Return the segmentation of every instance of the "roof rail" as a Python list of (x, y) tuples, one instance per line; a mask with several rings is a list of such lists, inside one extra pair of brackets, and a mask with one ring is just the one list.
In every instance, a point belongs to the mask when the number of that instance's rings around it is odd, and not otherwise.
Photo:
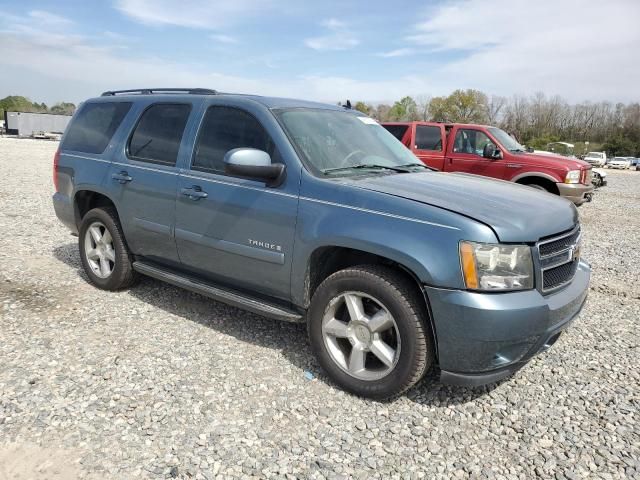
[(204, 95), (215, 95), (219, 93), (216, 90), (203, 88), (147, 88), (145, 89), (136, 89), (120, 90), (106, 91), (101, 94), (101, 96), (113, 96), (123, 94), (132, 94), (147, 95), (155, 93), (182, 93)]

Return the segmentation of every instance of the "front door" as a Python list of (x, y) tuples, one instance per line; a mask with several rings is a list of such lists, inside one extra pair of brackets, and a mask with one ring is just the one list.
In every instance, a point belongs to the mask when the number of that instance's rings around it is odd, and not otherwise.
[(496, 145), (484, 132), (473, 128), (461, 128), (456, 131), (453, 145), (448, 153), (446, 161), (446, 170), (462, 172), (502, 179), (505, 177), (505, 163), (503, 159), (490, 159), (483, 157), (483, 150), (486, 144)]
[(176, 239), (180, 258), (184, 267), (219, 282), (241, 289), (248, 289), (285, 300), (290, 298), (290, 276), (294, 234), (298, 202), (297, 183), (292, 180), (276, 188), (266, 187), (264, 183), (225, 175), (223, 158), (230, 149), (245, 147), (256, 148), (270, 153), (273, 162), (280, 162), (279, 154), (269, 134), (252, 114), (239, 108), (226, 106), (210, 106), (206, 112), (198, 135), (190, 168), (179, 175), (176, 211)]
[(176, 163), (181, 145), (182, 137), (192, 108), (191, 104), (181, 103), (156, 103), (145, 109), (133, 130), (123, 151), (117, 153), (111, 166), (108, 181), (117, 203), (120, 218), (128, 245), (133, 253), (163, 263), (179, 263), (173, 231), (175, 212), (177, 177), (178, 173)]

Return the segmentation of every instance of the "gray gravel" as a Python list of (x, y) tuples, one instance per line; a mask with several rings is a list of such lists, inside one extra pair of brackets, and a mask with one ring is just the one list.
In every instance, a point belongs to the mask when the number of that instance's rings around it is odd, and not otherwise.
[[(51, 206), (51, 162), (57, 143), (0, 138), (0, 382), (0, 477), (54, 478), (284, 478), (570, 478), (640, 478), (640, 360), (638, 322), (640, 308), (640, 172), (610, 172), (610, 185), (599, 191), (593, 203), (580, 207), (585, 239), (584, 254), (595, 268), (588, 305), (572, 329), (548, 352), (536, 358), (514, 378), (493, 387), (470, 390), (444, 386), (429, 378), (392, 404), (357, 399), (335, 388), (321, 373), (310, 353), (304, 327), (270, 321), (147, 278), (129, 292), (109, 293), (90, 287), (81, 269), (75, 240), (56, 219)], [(23, 453), (24, 463), (13, 461), (10, 473), (5, 460), (18, 452)], [(316, 379), (306, 380), (304, 371), (311, 371)]]

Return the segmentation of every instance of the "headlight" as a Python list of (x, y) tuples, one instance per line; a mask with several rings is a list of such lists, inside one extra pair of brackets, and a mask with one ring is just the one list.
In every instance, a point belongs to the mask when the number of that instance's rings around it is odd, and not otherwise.
[(571, 184), (575, 184), (580, 183), (581, 171), (579, 170), (572, 170), (567, 173), (564, 183)]
[(465, 282), (467, 288), (472, 290), (495, 291), (522, 290), (534, 288), (533, 266), (530, 247), (526, 245), (507, 245), (478, 243), (463, 241), (460, 244), (460, 252), (461, 264)]

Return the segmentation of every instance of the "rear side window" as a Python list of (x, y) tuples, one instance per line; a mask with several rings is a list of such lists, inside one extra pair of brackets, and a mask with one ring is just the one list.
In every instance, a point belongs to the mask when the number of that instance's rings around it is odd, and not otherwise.
[(383, 125), (385, 129), (389, 131), (392, 135), (400, 141), (402, 141), (403, 138), (409, 127), (406, 125)]
[(255, 117), (240, 109), (229, 107), (210, 107), (206, 112), (198, 138), (192, 169), (224, 174), (224, 157), (227, 152), (236, 148), (253, 148), (265, 151), (274, 158), (275, 146), (271, 138)]
[(416, 148), (421, 150), (442, 151), (442, 135), (440, 127), (432, 126), (418, 125), (416, 128)]
[(121, 122), (130, 109), (132, 104), (128, 102), (100, 102), (98, 103), (86, 103), (77, 114), (66, 133), (61, 149), (96, 154), (103, 153)]
[(128, 157), (138, 160), (175, 166), (181, 141), (192, 106), (188, 104), (155, 104), (145, 110), (140, 118), (130, 139), (128, 147)]

